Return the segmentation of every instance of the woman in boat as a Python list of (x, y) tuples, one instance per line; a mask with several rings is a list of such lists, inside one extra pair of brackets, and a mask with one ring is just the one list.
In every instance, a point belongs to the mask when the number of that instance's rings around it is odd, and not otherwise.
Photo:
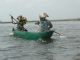
[(17, 25), (17, 29), (21, 31), (26, 31), (28, 30), (24, 28), (25, 23), (26, 25), (27, 19), (28, 18), (21, 16), (23, 15), (21, 15), (17, 17), (18, 22)]
[(50, 31), (50, 30), (53, 26), (51, 22), (45, 18), (49, 17), (47, 13), (43, 13), (42, 15), (39, 15), (40, 22), (39, 20), (36, 24), (38, 24), (40, 27), (40, 31), (42, 32), (46, 31)]

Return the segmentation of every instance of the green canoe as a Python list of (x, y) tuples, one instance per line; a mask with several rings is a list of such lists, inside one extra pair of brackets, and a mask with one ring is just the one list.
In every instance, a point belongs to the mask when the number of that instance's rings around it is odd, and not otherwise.
[(54, 31), (44, 32), (31, 32), (21, 31), (15, 30), (14, 32), (13, 30), (14, 36), (15, 36), (26, 39), (31, 40), (38, 40), (40, 38), (50, 38), (52, 35)]

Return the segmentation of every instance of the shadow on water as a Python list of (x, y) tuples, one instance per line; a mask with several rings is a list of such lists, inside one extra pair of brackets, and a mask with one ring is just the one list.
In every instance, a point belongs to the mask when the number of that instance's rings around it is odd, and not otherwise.
[(54, 44), (53, 44), (56, 40), (57, 39), (49, 38), (45, 38), (41, 40), (40, 43), (40, 45), (44, 48), (42, 50), (38, 50), (37, 53), (38, 54), (40, 55), (38, 56), (42, 56), (42, 59), (47, 60), (56, 60), (52, 57), (54, 57), (53, 54), (54, 53), (49, 50), (54, 47)]
[(46, 44), (53, 43), (55, 40), (56, 42), (56, 39), (50, 38), (44, 38), (40, 40), (41, 45), (42, 44)]
[(77, 53), (73, 58), (73, 60), (80, 60), (80, 53)]

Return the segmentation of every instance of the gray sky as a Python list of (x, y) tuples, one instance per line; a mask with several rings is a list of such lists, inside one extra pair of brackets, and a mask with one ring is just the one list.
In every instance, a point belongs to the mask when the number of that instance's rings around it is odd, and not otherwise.
[(0, 20), (7, 21), (9, 20), (10, 21), (9, 13), (10, 14), (11, 14), (15, 17), (19, 16), (17, 15), (22, 15), (26, 16), (29, 20), (34, 20), (38, 19), (38, 17), (39, 13), (43, 12), (47, 12), (50, 17), (48, 18), (53, 19), (59, 19), (74, 18), (79, 18), (80, 16), (80, 0), (0, 0)]

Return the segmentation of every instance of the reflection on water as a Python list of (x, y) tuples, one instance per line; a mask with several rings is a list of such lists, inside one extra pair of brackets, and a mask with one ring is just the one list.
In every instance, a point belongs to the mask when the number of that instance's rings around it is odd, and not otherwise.
[(51, 38), (43, 38), (45, 39), (41, 39), (39, 42), (38, 40), (38, 44), (44, 48), (37, 50), (36, 54), (38, 54), (40, 56), (42, 57), (39, 59), (44, 60), (54, 60), (53, 54), (54, 53), (49, 50), (55, 45), (51, 45), (54, 43), (55, 39)]
[(44, 39), (41, 39), (38, 41), (42, 43), (40, 44), (47, 44), (52, 43), (57, 39), (49, 38), (42, 38)]

